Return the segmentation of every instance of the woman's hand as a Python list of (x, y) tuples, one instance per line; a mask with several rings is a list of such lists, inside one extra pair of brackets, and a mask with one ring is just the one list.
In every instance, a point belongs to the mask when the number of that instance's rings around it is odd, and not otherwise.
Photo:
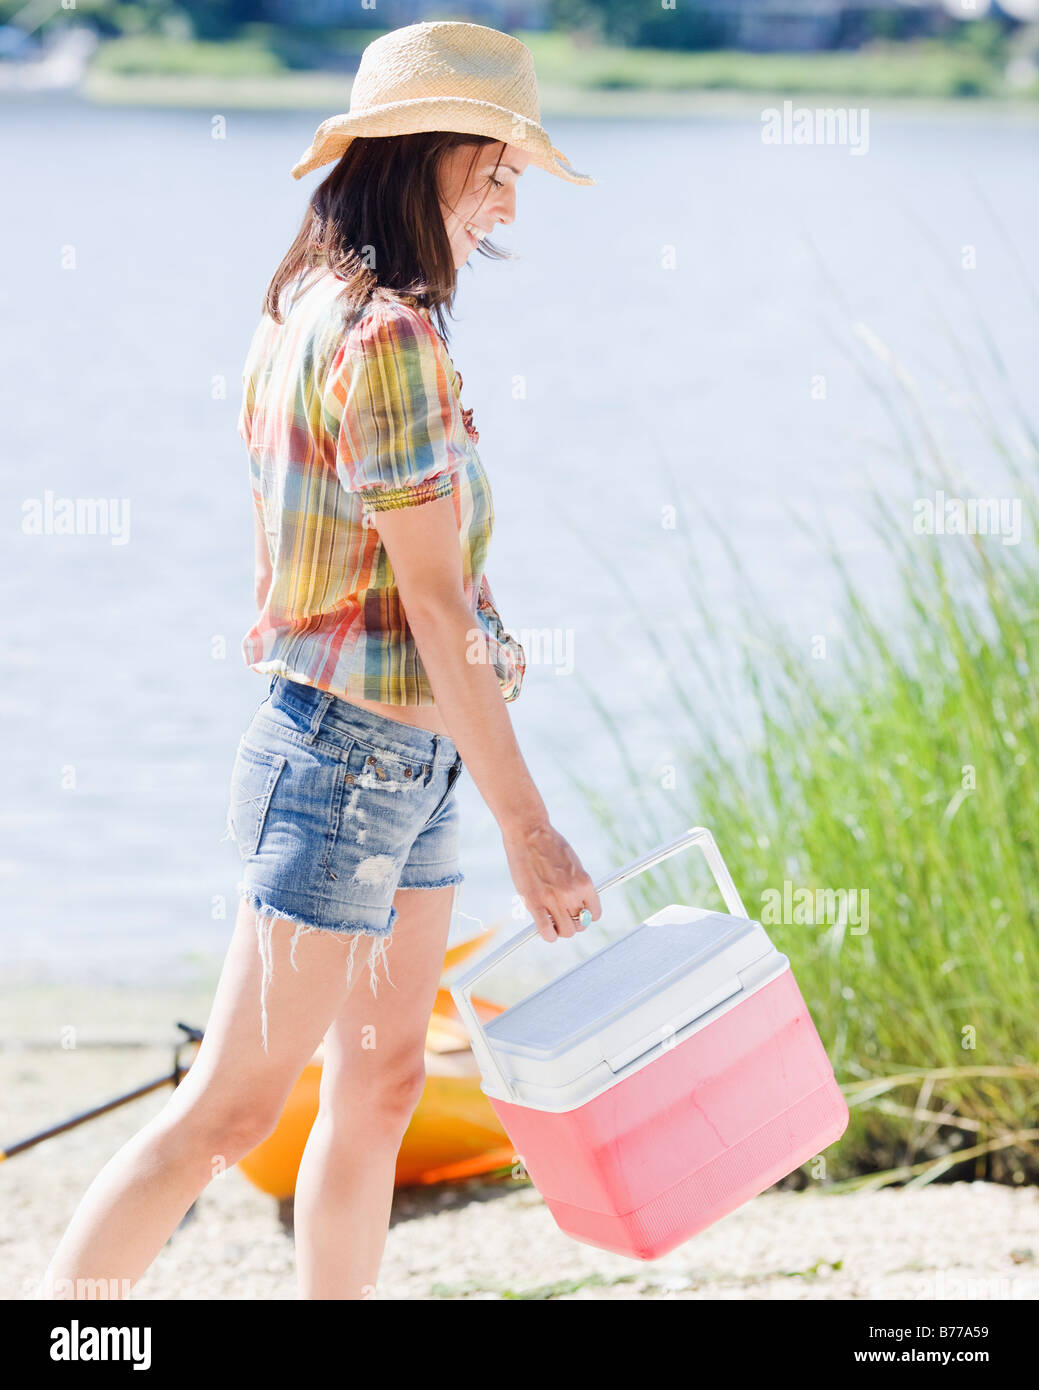
[(584, 906), (588, 908), (594, 921), (601, 917), (601, 905), (593, 883), (567, 840), (546, 820), (524, 830), (503, 832), (503, 842), (512, 880), (543, 939), (553, 941), (560, 937), (570, 937), (585, 928), (574, 920)]

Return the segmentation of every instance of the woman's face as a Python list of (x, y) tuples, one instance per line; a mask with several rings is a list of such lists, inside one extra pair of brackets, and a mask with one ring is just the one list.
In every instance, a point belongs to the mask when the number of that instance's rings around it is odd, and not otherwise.
[[(463, 266), (483, 235), (493, 232), (498, 223), (510, 224), (515, 218), (516, 184), (530, 160), (530, 154), (510, 145), (505, 145), (498, 165), (499, 143), (480, 145), (471, 173), (468, 166), (473, 154), (473, 145), (463, 144), (448, 152), (443, 161), (440, 175), (441, 205), (456, 271)], [(467, 224), (473, 229), (475, 236), (467, 230)]]

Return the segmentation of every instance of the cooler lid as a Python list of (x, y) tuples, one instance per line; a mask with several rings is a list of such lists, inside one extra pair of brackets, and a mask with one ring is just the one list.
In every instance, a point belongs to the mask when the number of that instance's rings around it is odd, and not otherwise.
[[(654, 914), (623, 938), (608, 945), (487, 1023), (484, 1032), (505, 1074), (515, 1082), (520, 1096), (543, 1108), (566, 1109), (589, 1098), (582, 1077), (601, 1090), (640, 1057), (648, 1060), (682, 1029), (708, 1013), (735, 1005), (752, 984), (739, 974), (759, 961), (764, 967), (754, 972), (754, 981), (762, 982), (786, 966), (761, 924), (748, 919), (673, 903)], [(497, 1094), (493, 1081), (485, 1077), (487, 1094)], [(526, 1098), (523, 1083), (530, 1083)]]

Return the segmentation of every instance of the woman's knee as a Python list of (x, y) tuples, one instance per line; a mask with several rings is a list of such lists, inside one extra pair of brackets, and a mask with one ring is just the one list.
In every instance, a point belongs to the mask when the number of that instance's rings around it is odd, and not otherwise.
[(347, 1074), (334, 1074), (328, 1068), (322, 1078), (320, 1108), (326, 1117), (356, 1125), (359, 1117), (364, 1124), (382, 1125), (389, 1130), (405, 1129), (421, 1099), (426, 1083), (425, 1059), (422, 1051), (376, 1062), (374, 1051), (363, 1067), (352, 1067)]
[(172, 1131), (182, 1143), (196, 1153), (208, 1156), (211, 1161), (224, 1160), (224, 1166), (232, 1166), (271, 1134), (277, 1125), (284, 1105), (284, 1097), (280, 1095), (224, 1096), (207, 1092), (197, 1099), (181, 1107), (174, 1106), (167, 1118)]
[(423, 1056), (418, 1058), (411, 1063), (390, 1073), (378, 1088), (378, 1095), (375, 1101), (376, 1109), (391, 1119), (409, 1120), (420, 1102), (426, 1084), (426, 1074)]

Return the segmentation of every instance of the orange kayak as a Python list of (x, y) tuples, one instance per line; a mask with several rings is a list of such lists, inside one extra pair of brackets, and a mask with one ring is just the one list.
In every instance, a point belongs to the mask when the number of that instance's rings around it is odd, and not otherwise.
[[(480, 1085), (480, 1073), (469, 1044), (469, 1037), (446, 987), (439, 988), (427, 1029), (425, 1056), (427, 1081), (398, 1154), (395, 1183), (399, 1187), (452, 1181), (513, 1165), (516, 1154)], [(322, 1052), (320, 1047), (302, 1072), (288, 1098), (275, 1130), (237, 1164), (253, 1185), (282, 1201), (293, 1194), (301, 1157), (318, 1109)], [(485, 942), (489, 931), (448, 950), (443, 968), (450, 970)], [(500, 1014), (505, 1006), (474, 998), (473, 1003), (483, 1021)]]

